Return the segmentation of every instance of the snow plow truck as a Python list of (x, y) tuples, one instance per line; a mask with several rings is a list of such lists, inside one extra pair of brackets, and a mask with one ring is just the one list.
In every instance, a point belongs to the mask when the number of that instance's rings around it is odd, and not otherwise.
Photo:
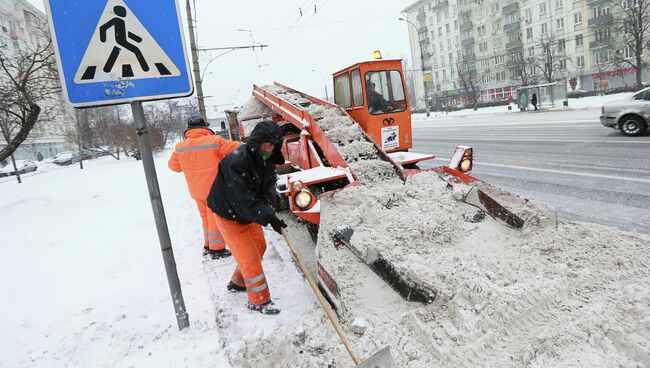
[[(266, 86), (254, 85), (251, 99), (243, 108), (226, 112), (232, 139), (245, 141), (257, 122), (271, 119), (281, 126), (283, 134), (282, 150), (287, 163), (279, 169), (277, 192), (289, 210), (313, 229), (321, 223), (321, 203), (324, 197), (353, 186), (370, 185), (380, 177), (395, 177), (404, 182), (410, 177), (424, 171), (434, 173), (453, 190), (456, 199), (476, 208), (478, 216), (489, 216), (506, 226), (519, 229), (543, 226), (557, 226), (557, 217), (554, 209), (539, 205), (490, 185), (471, 175), (474, 164), (474, 151), (470, 146), (458, 145), (446, 165), (420, 171), (418, 164), (435, 158), (431, 154), (414, 152), (411, 115), (401, 60), (385, 60), (381, 59), (354, 64), (333, 74), (334, 102), (326, 101), (278, 83)], [(398, 272), (390, 261), (377, 254), (367, 258), (357, 249), (351, 250), (407, 301), (431, 303), (435, 297), (435, 292), (403, 272)], [(335, 308), (339, 307), (337, 283), (318, 260), (318, 252), (314, 252), (316, 258), (318, 282)], [(332, 240), (351, 247), (345, 240), (350, 236), (351, 229), (341, 229)]]

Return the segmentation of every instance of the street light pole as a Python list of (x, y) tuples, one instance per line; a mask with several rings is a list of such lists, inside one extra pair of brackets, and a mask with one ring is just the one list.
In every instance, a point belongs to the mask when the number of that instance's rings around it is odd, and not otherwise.
[(424, 55), (424, 51), (420, 42), (418, 34), (418, 29), (416, 25), (412, 22), (404, 18), (399, 18), (400, 21), (404, 21), (410, 25), (415, 29), (417, 38), (420, 46), (421, 66), (423, 82), (424, 93), (425, 97), (425, 104), (426, 116), (428, 117), (430, 116), (429, 101), (427, 88), (426, 83), (424, 80), (425, 72), (425, 66), (424, 62), (425, 58)]
[(327, 82), (323, 73), (314, 69), (312, 69), (312, 73), (313, 72), (320, 74), (323, 80), (324, 85), (325, 89), (325, 93), (326, 99), (329, 103), (329, 99), (327, 86)]
[(202, 84), (202, 79), (198, 56), (198, 47), (196, 41), (194, 22), (192, 15), (192, 11), (190, 3), (190, 0), (187, 0), (186, 4), (190, 41), (190, 45), (193, 62), (193, 69), (199, 110), (199, 115), (207, 122), (207, 113), (205, 107)]

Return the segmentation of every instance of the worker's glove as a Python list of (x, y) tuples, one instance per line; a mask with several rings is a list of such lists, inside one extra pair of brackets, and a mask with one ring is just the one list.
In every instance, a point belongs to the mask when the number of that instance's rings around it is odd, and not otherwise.
[(277, 233), (282, 234), (282, 229), (287, 227), (287, 225), (284, 221), (273, 215), (270, 220), (269, 223), (272, 227)]

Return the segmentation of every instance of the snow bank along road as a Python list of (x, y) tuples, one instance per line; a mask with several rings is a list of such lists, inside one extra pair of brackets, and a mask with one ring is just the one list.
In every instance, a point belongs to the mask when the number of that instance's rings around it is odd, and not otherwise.
[(439, 165), (447, 161), (457, 144), (466, 144), (475, 148), (476, 156), (475, 176), (510, 191), (555, 206), (563, 218), (607, 224), (626, 230), (650, 233), (650, 136), (638, 137), (625, 137), (618, 131), (601, 126), (598, 120), (599, 109), (531, 113), (518, 113), (489, 116), (424, 120), (419, 116), (415, 117), (413, 126), (414, 150), (434, 154), (441, 159), (422, 166)]

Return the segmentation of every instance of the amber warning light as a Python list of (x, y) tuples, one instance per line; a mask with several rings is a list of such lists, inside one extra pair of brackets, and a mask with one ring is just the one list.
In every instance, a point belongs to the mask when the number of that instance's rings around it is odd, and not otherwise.
[(382, 59), (382, 56), (380, 51), (379, 50), (375, 50), (373, 54), (375, 60), (376, 59)]

